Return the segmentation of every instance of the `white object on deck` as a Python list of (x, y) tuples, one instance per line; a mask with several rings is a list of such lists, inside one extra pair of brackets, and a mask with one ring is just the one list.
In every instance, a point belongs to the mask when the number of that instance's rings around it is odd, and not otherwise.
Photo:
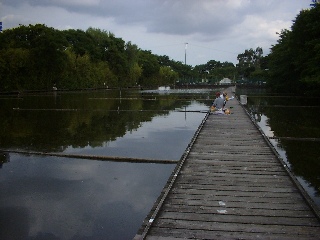
[(246, 105), (247, 103), (247, 95), (240, 95), (240, 102), (242, 105)]

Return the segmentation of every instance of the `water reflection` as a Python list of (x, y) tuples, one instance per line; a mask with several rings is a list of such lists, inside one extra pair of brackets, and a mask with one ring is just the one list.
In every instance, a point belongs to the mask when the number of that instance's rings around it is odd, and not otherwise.
[(68, 239), (132, 239), (160, 192), (174, 167), (174, 165), (118, 163), (47, 157), (23, 156), (12, 153), (10, 164), (5, 164), (0, 173), (0, 181), (5, 184), (0, 185), (1, 196), (0, 201), (0, 220), (1, 226), (0, 239), (41, 239)]
[[(132, 239), (156, 200), (175, 166), (174, 164), (151, 164), (98, 161), (58, 157), (44, 157), (27, 154), (23, 155), (5, 152), (0, 155), (0, 230), (0, 239)], [(173, 92), (162, 95), (151, 91), (113, 91), (74, 93), (62, 93), (56, 92), (51, 94), (15, 96), (0, 99), (0, 149), (13, 150), (75, 154), (163, 159), (179, 159), (205, 115), (202, 111), (207, 111), (210, 101), (210, 91)]]
[[(255, 119), (257, 123), (264, 132), (276, 149), (277, 151), (290, 168), (290, 169), (304, 187), (319, 208), (320, 208), (320, 128), (318, 118), (320, 111), (319, 99), (312, 99), (296, 97), (290, 97), (280, 96), (274, 97), (266, 96), (265, 92), (262, 96), (255, 95), (251, 97), (249, 94), (247, 108)], [(312, 104), (307, 104), (312, 102)]]
[(153, 159), (168, 159), (179, 160), (189, 142), (194, 134), (195, 130), (199, 125), (204, 117), (204, 113), (187, 113), (187, 117), (185, 119), (185, 113), (179, 112), (173, 112), (168, 115), (157, 117), (148, 122), (143, 122), (138, 129), (129, 131), (122, 136), (117, 138), (113, 141), (103, 142), (101, 146), (94, 146), (96, 147), (89, 146), (78, 148), (71, 147), (65, 149), (64, 153), (70, 153), (91, 155), (114, 156), (131, 157)]
[[(136, 131), (141, 128), (141, 124), (145, 122), (151, 122), (156, 116), (168, 119), (163, 124), (174, 122), (174, 117), (169, 116), (169, 113), (177, 109), (184, 109), (188, 110), (193, 107), (198, 110), (207, 109), (206, 105), (209, 100), (198, 101), (196, 104), (192, 104), (193, 98), (202, 99), (208, 99), (209, 94), (208, 91), (203, 93), (191, 93), (183, 95), (173, 94), (162, 96), (153, 93), (133, 91), (125, 91), (113, 91), (74, 93), (58, 93), (58, 96), (52, 95), (21, 96), (17, 99), (2, 99), (1, 102), (2, 107), (0, 117), (0, 126), (2, 130), (0, 133), (0, 142), (1, 148), (8, 149), (19, 149), (42, 152), (57, 152), (70, 151), (70, 149), (100, 148), (104, 148), (108, 142), (114, 141)], [(188, 115), (188, 118), (203, 118), (202, 114)], [(153, 125), (158, 129), (166, 127), (161, 125)]]

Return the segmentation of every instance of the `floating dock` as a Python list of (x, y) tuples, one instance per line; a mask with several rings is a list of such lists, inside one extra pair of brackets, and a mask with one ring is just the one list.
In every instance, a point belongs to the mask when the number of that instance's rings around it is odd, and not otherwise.
[(314, 205), (285, 164), (279, 157), (266, 138), (252, 120), (238, 101), (234, 99), (227, 102), (227, 107), (231, 108), (232, 115), (218, 115), (208, 114), (199, 128), (188, 148), (178, 164), (150, 213), (145, 220), (134, 239), (162, 240), (197, 239), (320, 239), (320, 221), (318, 209)]

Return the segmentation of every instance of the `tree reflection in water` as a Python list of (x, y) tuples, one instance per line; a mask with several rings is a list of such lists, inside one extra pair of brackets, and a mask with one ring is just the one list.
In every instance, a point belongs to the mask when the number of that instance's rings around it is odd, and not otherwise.
[[(156, 200), (174, 168), (176, 164), (153, 164), (103, 161), (9, 153), (0, 154), (1, 167), (0, 172), (0, 239), (132, 239)], [(160, 94), (153, 92), (107, 90), (103, 91), (75, 93), (65, 93), (57, 92), (50, 94), (10, 96), (0, 99), (0, 148), (4, 150), (16, 150), (45, 152), (124, 156), (163, 159), (179, 159), (205, 115), (199, 112), (175, 112), (175, 110), (207, 110), (213, 95), (209, 91), (197, 92), (178, 92), (174, 94)]]

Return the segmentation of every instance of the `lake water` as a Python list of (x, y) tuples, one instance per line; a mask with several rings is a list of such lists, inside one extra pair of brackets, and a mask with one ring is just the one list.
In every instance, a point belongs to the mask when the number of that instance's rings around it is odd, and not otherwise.
[[(16, 96), (2, 96), (0, 100), (0, 126), (2, 130), (0, 134), (0, 148), (5, 151), (0, 154), (0, 239), (132, 239), (156, 200), (174, 168), (176, 164), (162, 164), (161, 160), (179, 160), (205, 115), (202, 111), (207, 111), (212, 92), (207, 90), (171, 90), (170, 94), (166, 91), (106, 90), (91, 92), (58, 92), (43, 94), (31, 94)], [(156, 163), (140, 163), (107, 161), (48, 156), (42, 156), (34, 153), (63, 153), (67, 155), (92, 156), (103, 156), (127, 158), (153, 159)], [(15, 151), (24, 151), (19, 154)]]
[[(0, 152), (0, 239), (132, 239), (156, 200), (174, 168), (176, 164), (164, 164), (161, 160), (179, 160), (205, 115), (215, 90), (173, 90), (167, 91), (105, 90), (86, 92), (60, 92), (0, 97), (0, 148), (7, 151)], [(320, 179), (320, 133), (318, 117), (320, 110), (319, 98), (299, 98), (288, 96), (273, 96), (260, 91), (237, 89), (237, 95), (248, 94), (248, 103), (247, 108), (274, 146), (315, 202), (319, 207)], [(105, 161), (99, 158), (105, 156), (127, 158), (152, 159), (154, 163), (145, 163)], [(62, 153), (70, 157), (43, 156), (39, 153)], [(90, 160), (85, 156), (97, 156)], [(73, 156), (83, 156), (82, 160)]]

